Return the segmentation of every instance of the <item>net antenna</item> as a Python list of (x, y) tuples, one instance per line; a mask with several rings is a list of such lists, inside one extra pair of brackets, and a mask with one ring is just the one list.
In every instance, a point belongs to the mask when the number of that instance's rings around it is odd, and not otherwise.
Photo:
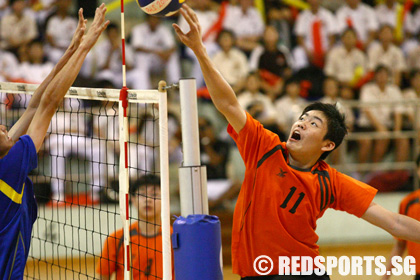
[[(121, 29), (122, 51), (122, 64), (123, 86), (120, 92), (119, 105), (120, 149), (119, 196), (120, 214), (123, 222), (124, 238), (124, 279), (127, 280), (131, 279), (131, 265), (130, 235), (129, 190), (129, 168), (128, 149), (129, 131), (127, 110), (128, 106), (128, 90), (126, 82), (125, 29), (124, 0), (121, 0)], [(161, 212), (162, 234), (163, 276), (163, 280), (171, 280), (172, 276), (172, 269), (170, 231), (169, 173), (168, 138), (167, 103), (166, 86), (166, 82), (162, 81), (159, 83), (158, 100), (159, 107), (160, 153), (161, 189)]]

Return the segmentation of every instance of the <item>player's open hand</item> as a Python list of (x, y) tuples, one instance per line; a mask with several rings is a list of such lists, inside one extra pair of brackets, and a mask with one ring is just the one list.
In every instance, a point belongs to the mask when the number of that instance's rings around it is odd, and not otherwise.
[(180, 10), (180, 12), (189, 25), (191, 30), (186, 34), (183, 32), (177, 24), (173, 24), (173, 27), (178, 36), (182, 43), (184, 43), (187, 47), (191, 48), (195, 52), (204, 47), (203, 46), (201, 31), (201, 27), (197, 17), (195, 13), (188, 5), (184, 4)]
[(88, 51), (92, 48), (102, 33), (106, 28), (110, 22), (109, 20), (105, 21), (105, 14), (107, 9), (104, 3), (102, 3), (96, 10), (94, 19), (86, 34), (82, 39), (81, 47), (86, 48)]
[(80, 8), (78, 13), (79, 17), (79, 19), (77, 27), (72, 39), (71, 44), (70, 42), (69, 48), (72, 50), (74, 50), (78, 48), (82, 40), (82, 38), (84, 34), (85, 33), (87, 20), (85, 19), (84, 18), (83, 14), (83, 10), (84, 9)]

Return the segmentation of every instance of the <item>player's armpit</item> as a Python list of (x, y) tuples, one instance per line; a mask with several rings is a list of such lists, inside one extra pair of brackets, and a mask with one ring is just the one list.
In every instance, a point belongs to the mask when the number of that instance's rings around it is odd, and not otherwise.
[(373, 202), (372, 202), (366, 211), (362, 218), (368, 222), (385, 230), (394, 236), (403, 239), (415, 242), (420, 243), (420, 222), (407, 216), (406, 216), (392, 212)]

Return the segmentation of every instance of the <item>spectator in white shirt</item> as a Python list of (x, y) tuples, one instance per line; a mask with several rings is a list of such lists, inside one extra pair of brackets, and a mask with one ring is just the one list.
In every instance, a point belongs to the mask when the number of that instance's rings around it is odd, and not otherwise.
[(420, 122), (419, 124), (420, 116), (420, 109), (419, 105), (420, 97), (420, 69), (415, 69), (410, 74), (410, 87), (403, 91), (403, 96), (404, 100), (408, 101), (412, 101), (412, 104), (416, 104), (414, 105), (404, 104), (404, 110), (403, 114), (404, 118), (404, 123), (403, 127), (406, 129), (412, 129), (416, 128), (416, 129), (420, 128)]
[(385, 25), (380, 28), (379, 35), (379, 39), (380, 43), (372, 46), (368, 51), (368, 68), (371, 72), (380, 65), (384, 65), (391, 70), (391, 74), (390, 78), (392, 82), (399, 86), (401, 84), (402, 74), (406, 69), (406, 64), (404, 56), (402, 50), (397, 46), (393, 43), (394, 37), (393, 32), (393, 28), (389, 25)]
[(374, 9), (358, 0), (346, 0), (346, 5), (344, 5), (336, 12), (337, 24), (339, 33), (343, 33), (347, 28), (352, 28), (356, 31), (357, 37), (359, 41), (360, 47), (365, 50), (376, 37), (376, 33), (379, 27), (379, 26)]
[(217, 40), (221, 50), (216, 53), (212, 58), (212, 60), (216, 67), (229, 84), (239, 91), (243, 87), (245, 79), (248, 73), (249, 69), (248, 62), (246, 56), (242, 51), (235, 47), (235, 39), (234, 34), (230, 31), (226, 30), (222, 30), (219, 34)]
[(326, 64), (324, 68), (325, 75), (336, 78), (342, 85), (349, 86), (354, 86), (359, 76), (361, 77), (366, 71), (367, 63), (366, 64), (367, 57), (363, 52), (356, 47), (356, 43), (357, 37), (354, 29), (348, 28), (342, 33), (341, 38), (342, 44), (333, 47), (327, 55), (326, 60)]
[[(110, 23), (105, 32), (107, 38), (98, 43), (94, 49), (94, 59), (96, 71), (95, 78), (99, 80), (107, 80), (112, 82), (114, 86), (119, 88), (122, 87), (122, 55), (120, 29), (115, 23)], [(126, 45), (125, 53), (126, 57), (126, 70), (130, 71), (133, 67), (134, 54), (130, 45)], [(132, 88), (136, 81), (133, 81), (134, 75), (127, 74), (127, 85)]]
[(171, 31), (168, 27), (161, 23), (161, 19), (158, 17), (148, 15), (146, 22), (132, 28), (131, 43), (135, 53), (135, 70), (131, 71), (134, 76), (133, 79), (136, 83), (133, 88), (140, 89), (150, 89), (151, 87), (150, 75), (153, 73), (160, 73), (165, 70), (168, 83), (173, 83), (178, 82), (180, 75), (180, 64), (175, 43), (174, 37)]
[(319, 67), (322, 68), (324, 63), (324, 57), (330, 48), (334, 45), (335, 41), (334, 37), (337, 32), (336, 29), (336, 21), (334, 16), (331, 12), (320, 6), (320, 0), (307, 0), (310, 5), (310, 9), (301, 11), (296, 21), (294, 32), (297, 37), (298, 47), (296, 47), (294, 51), (295, 67), (296, 70), (306, 67), (310, 63)]
[(251, 52), (254, 48), (258, 46), (258, 43), (262, 36), (264, 31), (264, 23), (260, 14), (254, 6), (254, 0), (239, 0), (239, 6), (230, 5), (227, 10), (223, 25), (224, 29), (232, 30), (235, 35), (236, 39), (236, 46), (249, 56)]
[[(385, 25), (389, 25), (394, 28), (397, 26), (398, 11), (403, 8), (402, 5), (395, 0), (385, 0), (384, 3), (379, 5), (375, 7), (376, 16), (378, 20), (380, 26)], [(409, 10), (405, 15), (403, 23), (403, 29), (404, 35), (402, 39), (406, 39), (412, 35), (416, 31), (414, 21), (412, 16)]]
[(0, 49), (0, 81), (4, 82), (5, 81), (12, 81), (18, 78), (19, 78), (19, 63), (16, 57), (16, 56), (9, 52)]
[(1, 32), (0, 30), (1, 38), (1, 47), (5, 49), (9, 50), (16, 54), (20, 47), (27, 44), (33, 40), (38, 36), (38, 31), (36, 23), (33, 17), (27, 15), (24, 11), (27, 5), (26, 0), (11, 0), (12, 13), (4, 16), (1, 21)]
[[(395, 102), (391, 104), (385, 104), (366, 106), (361, 109), (361, 113), (358, 122), (359, 129), (364, 132), (376, 132), (401, 131), (402, 127), (402, 106), (397, 103), (402, 100), (401, 90), (396, 85), (389, 83), (389, 76), (390, 72), (386, 66), (380, 65), (375, 70), (375, 77), (374, 82), (364, 85), (361, 90), (360, 99), (361, 104), (371, 102), (383, 101), (388, 102)], [(388, 148), (389, 142), (388, 138), (373, 140), (369, 138), (359, 140), (359, 152), (358, 159), (360, 163), (366, 163), (371, 156), (373, 163), (381, 162)], [(408, 150), (406, 139), (400, 139), (396, 138), (395, 155), (396, 161), (403, 161), (407, 158)]]
[(19, 67), (19, 75), (21, 79), (28, 83), (33, 83), (38, 84), (42, 82), (53, 68), (54, 64), (50, 62), (46, 61), (45, 56), (43, 43), (41, 41), (35, 40), (28, 45), (28, 61), (21, 63)]
[(284, 135), (289, 135), (290, 130), (292, 126), (300, 116), (303, 109), (307, 104), (306, 100), (300, 96), (300, 91), (301, 89), (299, 81), (291, 79), (285, 83), (285, 95), (279, 99), (275, 103), (275, 107), (277, 111), (278, 117), (277, 116), (278, 123)]
[(259, 102), (262, 106), (262, 110), (258, 118), (258, 119), (267, 129), (267, 126), (275, 124), (276, 118), (276, 111), (274, 105), (269, 97), (260, 91), (261, 87), (261, 82), (259, 74), (255, 72), (249, 74), (246, 80), (246, 87), (244, 91), (238, 95), (238, 101), (242, 108), (246, 110), (252, 105)]
[(53, 16), (48, 20), (46, 28), (46, 35), (48, 43), (47, 48), (48, 59), (55, 64), (60, 58), (64, 53), (72, 39), (72, 35), (76, 29), (77, 25), (77, 19), (69, 15), (69, 11), (71, 4), (71, 0), (57, 0), (57, 10), (56, 15)]

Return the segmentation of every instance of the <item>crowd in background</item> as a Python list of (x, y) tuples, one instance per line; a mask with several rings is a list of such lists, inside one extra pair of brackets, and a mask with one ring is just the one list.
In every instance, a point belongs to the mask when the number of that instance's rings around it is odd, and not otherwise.
[[(300, 1), (260, 0), (186, 0), (195, 11), (202, 27), (203, 42), (215, 65), (237, 94), (240, 105), (267, 128), (286, 140), (291, 126), (308, 103), (318, 100), (337, 104), (345, 115), (349, 131), (368, 132), (407, 131), (416, 128), (417, 103), (420, 97), (420, 8), (411, 0), (362, 1), (358, 0), (332, 1), (311, 0)], [(39, 83), (43, 80), (64, 52), (70, 41), (77, 24), (75, 3), (70, 0), (0, 0), (0, 81)], [(196, 78), (201, 102), (205, 103), (209, 98), (198, 62), (192, 52), (179, 43), (170, 25), (176, 21), (185, 32), (189, 25), (181, 18), (173, 17), (164, 19), (146, 15), (143, 21), (135, 23), (127, 34), (126, 56), (127, 82), (129, 88), (142, 89), (155, 88), (152, 77), (163, 75), (168, 83), (176, 83), (182, 77), (191, 76)], [(122, 81), (120, 22), (113, 22), (109, 26), (103, 38), (88, 57), (77, 81), (78, 86), (98, 87), (103, 86), (121, 88)], [(227, 167), (233, 143), (224, 133), (220, 133), (214, 118), (202, 116), (200, 120), (201, 161), (208, 166), (209, 183), (214, 186), (214, 201), (220, 201), (232, 194), (222, 195), (233, 184), (228, 179)], [(381, 162), (387, 157), (399, 163), (414, 159), (410, 139), (398, 136), (391, 139), (359, 139), (352, 152), (358, 163)], [(179, 121), (175, 113), (170, 117), (170, 157), (173, 162), (181, 161)], [(348, 100), (359, 100), (361, 104), (385, 100), (388, 104), (366, 106), (360, 109), (345, 105)], [(334, 152), (330, 158), (331, 163), (340, 163), (340, 152)], [(402, 99), (412, 103), (398, 104)]]

